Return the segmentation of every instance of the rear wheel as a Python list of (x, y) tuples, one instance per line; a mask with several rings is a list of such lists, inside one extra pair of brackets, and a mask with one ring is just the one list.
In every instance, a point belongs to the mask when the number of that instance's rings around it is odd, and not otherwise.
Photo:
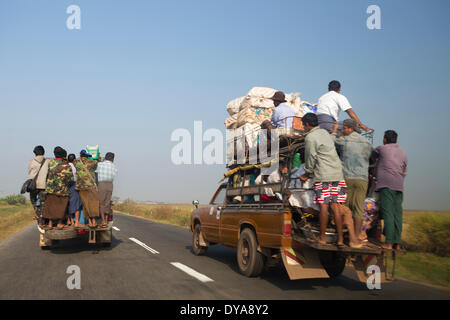
[(69, 229), (63, 230), (54, 229), (46, 231), (46, 237), (53, 240), (63, 240), (75, 238), (77, 237), (77, 231), (74, 229)]
[(204, 255), (206, 252), (208, 248), (209, 247), (201, 246), (200, 243), (201, 226), (199, 223), (195, 225), (193, 235), (193, 242), (192, 246), (194, 254), (198, 256), (199, 255)]
[(264, 258), (262, 254), (257, 251), (258, 245), (255, 233), (251, 229), (247, 228), (242, 231), (238, 242), (237, 249), (237, 260), (240, 273), (248, 277), (253, 277), (258, 276), (262, 272), (264, 265)]
[(346, 258), (344, 255), (334, 252), (320, 252), (319, 255), (320, 260), (325, 270), (330, 277), (331, 278), (335, 278), (341, 275), (345, 268), (346, 262)]

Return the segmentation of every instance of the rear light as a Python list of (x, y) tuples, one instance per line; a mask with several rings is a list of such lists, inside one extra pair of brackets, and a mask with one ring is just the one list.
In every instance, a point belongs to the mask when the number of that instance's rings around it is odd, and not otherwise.
[(109, 214), (111, 215), (108, 215), (108, 221), (113, 221), (113, 214)]
[(292, 218), (291, 212), (288, 211), (283, 214), (283, 235), (286, 236), (290, 236), (291, 232), (291, 216)]

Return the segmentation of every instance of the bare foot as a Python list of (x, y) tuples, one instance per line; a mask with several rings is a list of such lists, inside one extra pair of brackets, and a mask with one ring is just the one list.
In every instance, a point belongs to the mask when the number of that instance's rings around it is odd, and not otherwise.
[(381, 246), (382, 249), (388, 250), (392, 250), (392, 244), (383, 243)]
[(364, 246), (360, 243), (358, 242), (352, 243), (354, 242), (350, 242), (350, 244), (349, 244), (351, 248), (360, 248)]

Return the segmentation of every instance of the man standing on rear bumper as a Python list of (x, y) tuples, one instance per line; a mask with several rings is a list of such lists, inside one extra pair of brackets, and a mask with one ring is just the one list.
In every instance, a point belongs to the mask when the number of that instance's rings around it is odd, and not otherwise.
[(111, 201), (112, 194), (113, 190), (113, 182), (115, 177), (117, 173), (117, 169), (114, 163), (114, 153), (108, 152), (105, 156), (105, 161), (98, 163), (96, 171), (98, 178), (98, 187), (99, 197), (100, 213), (102, 221), (102, 227), (107, 227), (108, 215), (112, 214)]
[(300, 177), (300, 181), (304, 182), (314, 176), (315, 182), (314, 186), (315, 196), (314, 204), (318, 204), (320, 208), (320, 235), (318, 241), (321, 244), (326, 244), (326, 239), (325, 234), (328, 222), (329, 207), (335, 216), (336, 227), (338, 235), (337, 246), (343, 246), (343, 225), (346, 224), (349, 230), (350, 242), (350, 246), (354, 248), (358, 248), (362, 246), (357, 240), (354, 232), (353, 219), (345, 215), (345, 208), (342, 207), (345, 202), (347, 197), (346, 190), (347, 187), (344, 178), (341, 161), (336, 151), (334, 142), (330, 135), (326, 130), (319, 128), (317, 116), (312, 113), (308, 113), (301, 119), (306, 132), (305, 143), (305, 174)]
[(407, 157), (404, 151), (397, 143), (397, 133), (392, 130), (387, 130), (384, 135), (383, 145), (379, 146), (372, 151), (372, 160), (378, 160), (376, 170), (377, 183), (376, 184), (376, 191), (378, 191), (380, 196), (381, 209), (384, 221), (384, 234), (387, 242), (382, 245), (384, 249), (393, 250), (392, 245), (395, 244), (395, 249), (400, 249), (400, 244), (402, 229), (402, 213), (403, 189), (404, 179), (407, 174)]

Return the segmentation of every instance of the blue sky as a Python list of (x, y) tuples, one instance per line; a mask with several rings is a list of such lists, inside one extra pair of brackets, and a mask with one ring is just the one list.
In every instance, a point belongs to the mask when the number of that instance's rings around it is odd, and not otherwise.
[[(393, 129), (399, 133), (399, 142), (409, 156), (409, 173), (405, 186), (405, 207), (412, 209), (450, 209), (448, 193), (450, 177), (448, 148), (450, 103), (447, 97), (450, 67), (449, 20), (450, 4), (447, 0), (419, 1), (220, 1), (0, 1), (0, 104), (1, 110), (0, 147), (3, 152), (0, 162), (0, 195), (16, 193), (26, 178), (26, 167), (35, 145), (43, 144), (49, 157), (57, 144), (76, 154), (87, 144), (100, 144), (101, 152), (113, 151), (120, 171), (114, 193), (122, 198), (176, 202), (208, 201), (224, 171), (223, 165), (173, 165), (169, 156), (175, 143), (170, 141), (170, 134), (179, 127), (193, 131), (193, 120), (202, 120), (204, 129), (217, 128), (224, 130), (225, 106), (229, 100), (244, 95), (252, 86), (266, 86), (289, 92), (300, 92), (303, 99), (314, 103), (326, 91), (328, 82), (334, 79), (341, 81), (343, 90), (361, 120), (376, 130), (375, 145), (381, 144), (384, 130)], [(68, 30), (66, 7), (76, 3), (81, 9), (81, 30)], [(381, 30), (367, 30), (367, 7), (373, 3), (381, 8)]]

